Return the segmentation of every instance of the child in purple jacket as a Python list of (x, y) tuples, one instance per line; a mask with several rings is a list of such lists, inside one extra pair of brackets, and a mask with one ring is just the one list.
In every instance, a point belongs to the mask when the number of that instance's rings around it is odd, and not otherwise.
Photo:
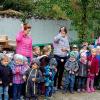
[(12, 69), (13, 77), (13, 100), (18, 100), (16, 99), (20, 100), (22, 89), (22, 84), (24, 83), (23, 79), (24, 69), (23, 71), (24, 65), (23, 60), (23, 56), (18, 54), (15, 54), (14, 57), (14, 65)]

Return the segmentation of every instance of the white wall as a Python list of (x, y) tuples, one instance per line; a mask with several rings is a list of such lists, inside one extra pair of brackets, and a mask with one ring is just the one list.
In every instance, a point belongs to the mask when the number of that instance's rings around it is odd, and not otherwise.
[[(54, 20), (44, 20), (36, 19), (32, 18), (32, 19), (27, 20), (32, 26), (31, 33), (33, 40), (33, 44), (40, 44), (51, 43), (53, 39), (53, 38), (57, 33), (58, 35), (59, 27), (64, 26), (66, 26), (68, 30), (69, 30), (71, 21), (66, 21), (58, 20), (60, 21)], [(21, 25), (21, 21), (19, 19), (13, 18), (1, 18), (0, 16), (0, 35), (8, 35), (9, 39), (14, 40), (15, 40), (17, 32), (20, 30)], [(77, 33), (74, 31), (69, 31), (69, 36), (70, 34), (71, 40), (76, 40), (77, 38)], [(74, 38), (73, 36), (74, 34)]]

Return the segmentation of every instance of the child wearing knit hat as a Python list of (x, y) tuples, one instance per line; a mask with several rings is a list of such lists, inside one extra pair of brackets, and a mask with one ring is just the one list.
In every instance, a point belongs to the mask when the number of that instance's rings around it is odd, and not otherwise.
[(74, 93), (74, 89), (75, 77), (79, 67), (78, 64), (77, 60), (76, 59), (75, 52), (71, 51), (70, 53), (70, 57), (65, 64), (65, 68), (64, 81), (64, 85), (63, 89), (64, 87), (64, 92), (62, 93), (66, 93), (68, 89), (68, 85), (70, 88), (70, 92), (73, 93)]
[(37, 87), (39, 82), (40, 82), (42, 74), (40, 70), (39, 69), (39, 63), (37, 59), (33, 59), (33, 61), (31, 63), (30, 67), (25, 73), (23, 77), (24, 81), (26, 81), (26, 92), (25, 90), (26, 94), (26, 100), (31, 100), (29, 99), (36, 100), (38, 99), (37, 94)]
[(23, 78), (23, 74), (26, 72), (22, 69), (24, 69), (24, 57), (23, 56), (19, 54), (15, 54), (14, 57), (14, 62), (12, 70), (13, 74), (13, 100), (15, 100), (20, 99), (22, 90), (22, 84), (24, 83)]
[[(2, 99), (7, 100), (9, 99), (8, 93), (8, 89), (9, 87), (12, 83), (12, 72), (8, 65), (9, 63), (9, 57), (5, 54), (1, 53), (3, 54), (0, 54), (0, 100), (4, 100)], [(2, 98), (2, 95), (4, 95), (4, 98)]]

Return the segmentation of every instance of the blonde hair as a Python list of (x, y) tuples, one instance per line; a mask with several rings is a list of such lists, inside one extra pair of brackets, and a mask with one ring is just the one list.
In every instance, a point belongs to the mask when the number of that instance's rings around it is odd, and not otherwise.
[(52, 50), (52, 49), (51, 45), (48, 45), (44, 46), (43, 50), (43, 54), (45, 54), (47, 52), (51, 52)]

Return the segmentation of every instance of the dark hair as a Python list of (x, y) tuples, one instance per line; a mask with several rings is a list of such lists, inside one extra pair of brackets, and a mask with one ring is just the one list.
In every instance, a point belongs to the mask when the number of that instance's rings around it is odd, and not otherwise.
[(49, 60), (50, 61), (48, 57), (44, 57), (40, 59), (40, 62), (41, 66), (45, 66), (49, 64)]
[(60, 33), (62, 28), (64, 28), (64, 32), (67, 33), (67, 31), (66, 27), (62, 26), (64, 27), (60, 27), (59, 33)]
[(24, 30), (31, 29), (31, 27), (28, 23), (24, 23), (23, 26), (24, 26)]

